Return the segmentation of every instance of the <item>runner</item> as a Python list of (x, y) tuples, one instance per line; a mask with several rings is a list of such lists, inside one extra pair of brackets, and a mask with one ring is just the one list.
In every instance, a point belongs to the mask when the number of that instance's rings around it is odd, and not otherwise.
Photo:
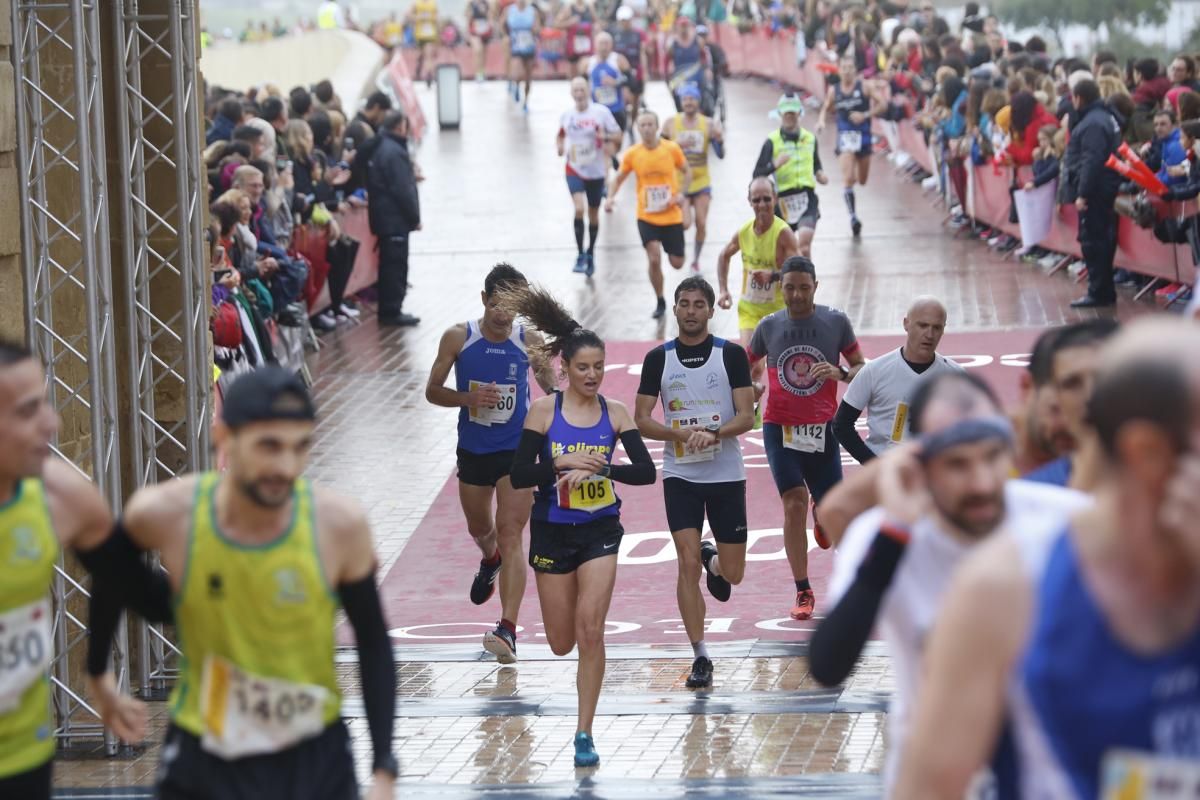
[(699, 257), (706, 238), (708, 212), (712, 195), (711, 179), (708, 168), (708, 152), (710, 145), (719, 158), (723, 158), (723, 131), (720, 122), (700, 113), (700, 89), (694, 85), (686, 84), (678, 91), (683, 111), (663, 122), (662, 137), (676, 142), (684, 152), (692, 169), (692, 179), (686, 190), (683, 206), (683, 228), (688, 229), (694, 223), (696, 228), (693, 261), (691, 267), (694, 272), (700, 272)]
[(764, 143), (754, 170), (754, 176), (772, 176), (780, 201), (775, 213), (784, 219), (798, 236), (800, 254), (811, 258), (811, 244), (820, 215), (818, 198), (815, 189), (816, 182), (826, 186), (828, 178), (822, 168), (816, 136), (800, 126), (799, 121), (805, 110), (799, 96), (790, 93), (780, 96), (776, 109), (781, 121), (781, 127), (769, 135)]
[[(686, 685), (693, 688), (711, 686), (713, 666), (704, 642), (706, 606), (697, 584), (703, 565), (710, 594), (721, 603), (729, 599), (732, 586), (740, 583), (744, 574), (747, 536), (745, 470), (738, 436), (751, 428), (754, 417), (754, 393), (745, 349), (713, 336), (707, 328), (715, 310), (713, 289), (703, 278), (695, 276), (684, 279), (675, 290), (674, 312), (679, 328), (679, 337), (650, 351), (644, 359), (635, 410), (635, 419), (644, 437), (665, 442), (663, 472), (664, 502), (678, 560), (677, 602), (695, 657)], [(706, 514), (717, 543), (700, 540)], [(654, 420), (651, 412), (661, 396), (665, 422)]]
[(436, 0), (415, 0), (410, 8), (408, 21), (412, 28), (415, 41), (419, 49), (419, 53), (415, 71), (415, 76), (418, 81), (424, 78), (428, 84), (432, 84), (433, 68), (439, 42), (439, 30), (438, 9)]
[[(314, 433), (315, 408), (303, 380), (281, 367), (265, 366), (238, 377), (227, 390), (214, 438), (227, 471), (198, 474), (141, 489), (130, 498), (109, 542), (137, 561), (137, 551), (157, 551), (169, 575), (181, 660), (180, 675), (170, 703), (170, 721), (160, 758), (155, 796), (168, 800), (358, 798), (349, 734), (340, 716), (340, 693), (336, 677), (334, 630), (339, 605), (344, 608), (356, 638), (362, 693), (374, 754), (371, 799), (391, 798), (398, 766), (391, 750), (396, 686), (393, 656), (375, 582), (376, 557), (366, 516), (352, 501), (301, 478)], [(113, 673), (104, 671), (115, 625), (96, 625), (93, 605), (88, 664), (92, 687), (101, 687), (96, 704), (106, 724), (123, 736), (120, 719), (110, 701), (115, 695)], [(128, 592), (132, 582), (113, 566), (93, 573), (98, 591)]]
[(1102, 463), (1092, 506), (1067, 519), (1047, 519), (1043, 525), (1019, 527), (981, 546), (962, 564), (944, 599), (944, 611), (926, 645), (923, 682), (896, 796), (903, 798), (961, 798), (971, 776), (990, 754), (1006, 719), (1009, 723), (1021, 796), (1062, 798), (1183, 797), (1193, 793), (1200, 776), (1200, 738), (1196, 736), (1200, 694), (1200, 464), (1200, 332), (1193, 323), (1161, 318), (1135, 321), (1104, 348), (1088, 412), (1100, 443)]
[[(613, 50), (613, 38), (608, 32), (600, 32), (595, 38), (596, 52), (586, 61), (583, 72), (590, 86), (591, 98), (594, 102), (607, 107), (612, 114), (623, 134), (627, 127), (627, 121), (625, 107), (625, 95), (622, 87), (631, 66), (624, 56)], [(622, 143), (619, 138), (616, 143), (618, 147)]]
[[(596, 334), (580, 327), (552, 297), (540, 290), (526, 289), (510, 293), (501, 303), (512, 313), (525, 317), (548, 337), (547, 358), (559, 355), (568, 386), (563, 392), (533, 402), (512, 467), (512, 483), (517, 488), (537, 487), (531, 525), (530, 564), (534, 569), (547, 642), (556, 655), (563, 656), (579, 645), (577, 675), (578, 715), (574, 762), (580, 768), (599, 764), (591, 730), (605, 670), (604, 631), (616, 575), (618, 549), (623, 533), (620, 521), (620, 500), (614, 492), (613, 481), (635, 485), (653, 484), (656, 470), (632, 418), (624, 404), (607, 400), (598, 392), (604, 377), (604, 343)], [(613, 465), (613, 452), (619, 440), (632, 464)]]
[(493, 11), (489, 0), (470, 0), (466, 7), (467, 30), (472, 51), (474, 55), (476, 73), (475, 78), (477, 82), (483, 82), (485, 78), (487, 48), (493, 36)]
[[(728, 286), (729, 264), (735, 254), (742, 252), (743, 280), (738, 306), (740, 342), (748, 348), (755, 329), (763, 318), (784, 308), (780, 277), (783, 262), (798, 252), (797, 239), (784, 221), (775, 215), (777, 200), (773, 184), (766, 178), (755, 178), (749, 183), (748, 198), (755, 215), (751, 221), (742, 226), (718, 257), (719, 308), (728, 309), (733, 305)], [(767, 365), (762, 360), (751, 365), (757, 402), (765, 388), (760, 381)]]
[(921, 375), (910, 397), (913, 440), (891, 450), (875, 462), (880, 505), (859, 516), (838, 545), (828, 611), (810, 641), (810, 669), (816, 681), (830, 687), (846, 680), (875, 628), (886, 642), (897, 681), (888, 708), (888, 750), (884, 773), (884, 796), (891, 795), (904, 753), (912, 708), (919, 690), (923, 644), (941, 606), (941, 599), (956, 567), (976, 545), (1001, 529), (1036, 524), (1048, 513), (1063, 514), (1087, 504), (1086, 495), (1008, 478), (1013, 468), (1013, 430), (990, 387), (973, 374), (958, 370)]
[[(594, 250), (599, 228), (599, 209), (606, 192), (605, 181), (611, 150), (619, 148), (623, 137), (620, 126), (606, 106), (589, 100), (588, 81), (581, 76), (571, 80), (571, 94), (575, 104), (573, 109), (563, 113), (556, 139), (557, 152), (560, 157), (566, 155), (566, 179), (575, 210), (574, 229), (578, 252), (573, 271), (591, 277), (594, 273)], [(585, 202), (588, 216), (588, 247), (584, 249), (584, 216)]]
[[(49, 671), (55, 651), (51, 592), (55, 565), (62, 550), (72, 548), (89, 568), (94, 566), (112, 526), (111, 511), (95, 487), (68, 464), (53, 455), (49, 446), (58, 428), (58, 416), (46, 397), (46, 378), (40, 363), (22, 345), (0, 340), (0, 666), (0, 797), (24, 800), (50, 800), (53, 762), (56, 748)], [(154, 579), (141, 561), (132, 567), (145, 573), (143, 584), (153, 589), (139, 609), (159, 622), (171, 619), (163, 579)], [(125, 730), (133, 736), (143, 735), (148, 718), (144, 706), (130, 698), (112, 698), (116, 714), (126, 722)]]
[[(530, 513), (532, 492), (514, 490), (508, 476), (530, 402), (528, 374), (532, 362), (535, 379), (548, 394), (555, 385), (549, 366), (538, 360), (536, 347), (542, 343), (539, 333), (514, 325), (512, 317), (499, 308), (498, 291), (526, 286), (526, 278), (509, 264), (499, 263), (487, 274), (482, 295), (483, 318), (453, 326), (444, 333), (426, 388), (426, 400), (435, 405), (459, 409), (457, 460), (458, 464), (459, 496), (469, 533), (483, 556), (470, 588), (470, 600), (480, 606), (492, 596), (498, 575), (500, 584), (501, 618), (494, 630), (484, 634), (484, 648), (504, 664), (516, 662), (516, 623), (527, 580), (522, 535)], [(444, 386), (452, 368), (455, 373), (455, 389)], [(534, 357), (527, 355), (532, 346)]]
[(631, 142), (635, 141), (634, 122), (640, 109), (648, 67), (644, 33), (634, 27), (634, 10), (626, 5), (622, 5), (616, 12), (617, 26), (612, 35), (614, 50), (625, 58), (629, 66), (624, 85), (625, 103), (630, 112), (626, 115), (629, 119), (626, 128)]
[(524, 100), (522, 110), (528, 114), (528, 99), (531, 86), (533, 69), (537, 54), (537, 38), (540, 32), (539, 11), (527, 0), (517, 0), (505, 11), (504, 28), (509, 41), (510, 61), (510, 86), (515, 103), (522, 103), (521, 83), (524, 82)]
[(853, 235), (857, 238), (861, 235), (862, 224), (856, 211), (855, 185), (865, 186), (868, 179), (873, 146), (870, 120), (885, 110), (876, 95), (860, 78), (853, 53), (848, 53), (839, 60), (839, 81), (827, 94), (818, 118), (817, 134), (824, 130), (827, 113), (836, 110), (837, 142), (836, 151), (842, 170), (844, 182), (844, 200), (850, 215)]
[(568, 74), (572, 76), (582, 74), (580, 62), (593, 54), (593, 29), (595, 25), (595, 14), (588, 0), (575, 0), (563, 6), (554, 18), (554, 25), (566, 32), (566, 55), (570, 68)]
[[(849, 320), (842, 311), (814, 304), (817, 284), (813, 262), (801, 256), (791, 256), (782, 265), (782, 286), (786, 309), (764, 317), (755, 330), (748, 351), (752, 362), (767, 358), (771, 388), (764, 417), (763, 440), (770, 468), (784, 506), (784, 544), (796, 587), (796, 600), (790, 616), (801, 621), (812, 617), (816, 601), (808, 579), (806, 525), (810, 492), (815, 504), (842, 478), (840, 450), (831, 430), (837, 402), (836, 381), (850, 381), (866, 363)], [(814, 518), (814, 539), (823, 548), (830, 546)], [(844, 356), (850, 368), (838, 363)]]
[[(962, 371), (961, 365), (937, 353), (936, 349), (944, 333), (947, 313), (941, 301), (929, 296), (921, 296), (913, 301), (903, 320), (906, 341), (903, 346), (867, 363), (850, 384), (838, 409), (834, 424), (834, 431), (839, 442), (859, 464), (864, 464), (910, 436), (909, 410), (913, 393), (923, 376)], [(865, 442), (855, 429), (855, 424), (865, 409), (867, 413), (868, 437)]]
[[(646, 109), (639, 115), (637, 125), (643, 141), (626, 151), (605, 207), (610, 213), (616, 195), (631, 173), (636, 174), (638, 230), (648, 258), (649, 279), (656, 296), (656, 308), (652, 316), (658, 320), (665, 315), (666, 305), (663, 293), (662, 252), (666, 251), (670, 265), (675, 269), (682, 268), (685, 256), (682, 205), (684, 199), (679, 186), (690, 186), (692, 173), (683, 151), (674, 143), (660, 139), (658, 115)], [(678, 175), (683, 172), (682, 184)]]
[(677, 92), (687, 83), (695, 84), (700, 90), (702, 97), (701, 107), (706, 115), (711, 116), (711, 104), (706, 102), (712, 86), (711, 66), (707, 49), (703, 46), (696, 35), (693, 21), (688, 16), (679, 16), (675, 22), (675, 32), (666, 49), (667, 66), (666, 70), (667, 84), (674, 100), (677, 112), (682, 110), (681, 99)]

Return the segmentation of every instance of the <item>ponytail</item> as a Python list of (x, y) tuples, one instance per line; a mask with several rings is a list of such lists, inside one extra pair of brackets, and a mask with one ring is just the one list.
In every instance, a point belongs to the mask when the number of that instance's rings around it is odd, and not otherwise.
[(582, 327), (550, 293), (543, 288), (525, 285), (505, 288), (497, 292), (498, 305), (501, 309), (516, 316), (523, 317), (545, 336), (546, 342), (540, 349), (541, 353), (547, 360), (559, 355), (564, 361), (570, 361), (578, 350), (584, 347), (596, 347), (604, 351), (604, 343), (595, 333)]

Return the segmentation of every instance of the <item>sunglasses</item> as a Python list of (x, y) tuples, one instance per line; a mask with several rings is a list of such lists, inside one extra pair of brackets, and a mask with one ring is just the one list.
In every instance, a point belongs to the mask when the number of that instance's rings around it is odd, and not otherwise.
[(770, 196), (756, 196), (749, 199), (752, 204), (773, 203), (774, 202), (774, 198)]

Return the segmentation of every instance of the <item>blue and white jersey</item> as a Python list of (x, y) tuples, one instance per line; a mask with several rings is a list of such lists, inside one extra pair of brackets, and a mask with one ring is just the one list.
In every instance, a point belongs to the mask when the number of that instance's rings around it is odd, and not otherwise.
[(603, 61), (596, 56), (592, 56), (587, 63), (587, 73), (593, 101), (606, 107), (615, 114), (624, 110), (625, 105), (622, 87), (617, 82), (609, 85), (603, 81), (607, 77), (619, 82), (622, 76), (622, 72), (619, 67), (619, 56), (614, 51)]
[(486, 454), (516, 449), (530, 404), (529, 363), (523, 326), (514, 326), (509, 338), (503, 342), (493, 342), (484, 337), (477, 322), (466, 322), (467, 338), (456, 359), (455, 366), (456, 389), (461, 392), (468, 392), (480, 386), (495, 383), (501, 394), (501, 400), (495, 408), (461, 408), (458, 425), (459, 447), (471, 453)]
[[(1017, 663), (1009, 689), (1010, 722), (1015, 744), (1021, 794), (1023, 798), (1194, 797), (1200, 782), (1200, 629), (1163, 653), (1151, 655), (1135, 652), (1117, 639), (1084, 578), (1069, 526), (1017, 531), (1034, 595), (1034, 612), (1025, 649)], [(1165, 783), (1191, 786), (1191, 793), (1154, 794)], [(1127, 793), (1140, 785), (1146, 792)]]
[(537, 41), (533, 30), (537, 19), (537, 13), (532, 3), (523, 10), (514, 4), (508, 7), (506, 14), (506, 20), (510, 41), (510, 52), (514, 55), (531, 56), (536, 53)]

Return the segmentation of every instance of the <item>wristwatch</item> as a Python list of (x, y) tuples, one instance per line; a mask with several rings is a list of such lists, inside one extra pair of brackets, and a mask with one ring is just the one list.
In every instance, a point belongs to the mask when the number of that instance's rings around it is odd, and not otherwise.
[(709, 433), (719, 437), (719, 432), (722, 426), (718, 423), (713, 423), (706, 426), (704, 430)]
[(387, 773), (394, 779), (398, 777), (399, 767), (395, 755), (391, 753), (381, 755), (377, 755), (374, 760), (373, 771), (381, 771)]

